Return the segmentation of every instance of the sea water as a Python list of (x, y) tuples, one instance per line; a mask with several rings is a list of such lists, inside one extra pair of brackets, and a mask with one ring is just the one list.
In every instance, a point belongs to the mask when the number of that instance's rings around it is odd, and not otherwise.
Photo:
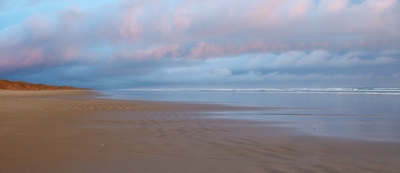
[(218, 112), (208, 113), (207, 118), (232, 119), (247, 121), (270, 122), (278, 122), (279, 125), (295, 129), (305, 133), (315, 135), (378, 141), (391, 141), (400, 142), (400, 88), (264, 88), (260, 89), (128, 89), (110, 90), (102, 91), (107, 98), (118, 99), (160, 101), (167, 101), (214, 104), (224, 104), (236, 106), (245, 106), (274, 108), (261, 111), (250, 111)]

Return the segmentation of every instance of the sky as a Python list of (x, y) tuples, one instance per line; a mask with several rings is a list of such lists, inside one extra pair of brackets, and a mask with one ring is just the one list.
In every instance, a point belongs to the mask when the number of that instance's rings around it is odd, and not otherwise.
[(208, 0), (72, 0), (68, 1), (54, 0), (0, 0), (0, 78), (56, 85), (70, 85), (98, 89), (141, 88), (272, 88), (283, 87), (287, 88), (302, 87), (400, 87), (400, 0)]

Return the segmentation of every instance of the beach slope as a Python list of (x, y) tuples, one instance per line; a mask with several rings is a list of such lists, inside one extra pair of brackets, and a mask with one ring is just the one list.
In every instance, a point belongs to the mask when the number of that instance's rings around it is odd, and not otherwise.
[(241, 108), (219, 105), (184, 104), (165, 102), (153, 102), (97, 99), (93, 91), (10, 91), (0, 90), (0, 172), (63, 172), (67, 173), (84, 172), (90, 173), (113, 172), (214, 172), (398, 172), (400, 168), (400, 143), (363, 141), (311, 136), (278, 126), (274, 123), (233, 120), (227, 120), (207, 118), (210, 112), (223, 111), (241, 111)]

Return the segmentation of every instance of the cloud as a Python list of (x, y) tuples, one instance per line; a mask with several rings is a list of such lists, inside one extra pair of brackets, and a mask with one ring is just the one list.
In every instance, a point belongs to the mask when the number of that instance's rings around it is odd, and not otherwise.
[(0, 49), (2, 53), (0, 56), (1, 61), (0, 66), (3, 70), (12, 71), (17, 69), (48, 66), (58, 65), (71, 62), (79, 59), (83, 49), (82, 45), (85, 42), (80, 42), (79, 31), (76, 30), (76, 23), (79, 19), (79, 9), (73, 7), (59, 15), (56, 21), (52, 18), (36, 13), (26, 19), (20, 24), (10, 26), (0, 31)]
[[(400, 17), (399, 2), (394, 0), (379, 1), (375, 0), (369, 0), (359, 4), (352, 4), (349, 0), (331, 1), (324, 0), (317, 3), (311, 0), (299, 1), (288, 0), (280, 1), (252, 0), (248, 2), (220, 0), (216, 1), (177, 1), (173, 9), (167, 1), (142, 1), (125, 1), (96, 9), (82, 11), (79, 6), (70, 6), (55, 17), (42, 15), (35, 13), (23, 22), (40, 21), (36, 25), (28, 24), (21, 29), (17, 34), (24, 35), (34, 32), (50, 33), (55, 36), (50, 41), (73, 41), (77, 44), (90, 44), (99, 40), (108, 42), (118, 51), (121, 46), (131, 46), (131, 53), (156, 46), (163, 47), (179, 44), (182, 57), (189, 57), (202, 58), (228, 56), (251, 52), (286, 51), (293, 49), (299, 50), (322, 49), (340, 50), (394, 48), (399, 46), (400, 35), (397, 31), (400, 27), (397, 19)], [(49, 36), (36, 34), (34, 40), (38, 41)], [(52, 32), (43, 29), (47, 29), (49, 24), (54, 26)], [(53, 22), (45, 24), (46, 20)], [(37, 29), (28, 27), (43, 27)], [(131, 45), (136, 45), (133, 49)]]
[[(176, 59), (148, 60), (151, 70), (141, 74), (136, 73), (131, 79), (139, 83), (146, 83), (191, 84), (205, 83), (212, 84), (223, 82), (230, 83), (242, 83), (238, 85), (244, 85), (254, 83), (267, 83), (271, 81), (285, 82), (290, 81), (319, 81), (323, 83), (329, 81), (346, 81), (373, 80), (381, 77), (373, 73), (381, 73), (381, 71), (367, 70), (377, 67), (383, 68), (400, 62), (400, 57), (395, 58), (380, 54), (376, 54), (371, 56), (371, 52), (359, 51), (350, 52), (342, 54), (333, 53), (323, 50), (317, 50), (311, 52), (291, 51), (283, 53), (275, 54), (270, 53), (261, 55), (243, 56), (221, 58), (201, 59)], [(141, 68), (149, 70), (149, 66), (132, 66), (137, 70)], [(124, 74), (129, 76), (129, 72)], [(338, 71), (337, 68), (342, 69)]]
[(330, 81), (334, 80), (338, 80), (365, 79), (372, 78), (375, 76), (372, 74), (360, 75), (338, 74), (316, 74), (314, 73), (302, 75), (298, 74), (282, 73), (277, 72), (273, 72), (265, 74), (255, 71), (250, 71), (248, 73), (232, 77), (233, 78), (229, 80), (242, 81), (253, 81), (251, 82), (258, 81), (322, 81), (326, 80)]
[(344, 81), (351, 82), (357, 82), (361, 83), (367, 81), (371, 81), (379, 79), (380, 77), (372, 73), (364, 74), (354, 74), (338, 73), (334, 74), (316, 73), (310, 73), (302, 74), (285, 72), (273, 71), (268, 73), (264, 73), (259, 71), (251, 70), (244, 73), (236, 74), (229, 69), (215, 69), (214, 71), (198, 68), (176, 68), (172, 69), (166, 69), (158, 71), (141, 76), (128, 77), (123, 81), (129, 81), (128, 87), (132, 87), (132, 85), (143, 83), (151, 84), (160, 84), (155, 87), (175, 86), (173, 87), (192, 86), (199, 87), (206, 86), (211, 87), (215, 86), (220, 87), (228, 87), (232, 86), (239, 87), (261, 87), (259, 86), (267, 87), (273, 85), (278, 85), (288, 83), (291, 87), (295, 83), (300, 83), (305, 84), (311, 82), (316, 82), (320, 86), (328, 83), (333, 84)]
[(319, 4), (319, 9), (321, 12), (322, 13), (331, 13), (335, 14), (340, 13), (344, 11), (348, 8), (350, 3), (349, 0), (338, 0), (334, 1), (326, 0), (322, 0)]
[(215, 69), (213, 72), (214, 75), (219, 76), (230, 76), (232, 73), (229, 69), (225, 68), (217, 68), (219, 69)]
[(344, 54), (340, 54), (326, 51), (327, 50), (316, 50), (311, 52), (299, 51), (289, 51), (276, 54), (272, 53), (243, 55), (235, 57), (230, 57), (206, 60), (208, 66), (212, 66), (215, 64), (219, 64), (229, 68), (250, 69), (270, 69), (291, 68), (295, 68), (299, 69), (304, 68), (339, 68), (344, 67), (367, 66), (374, 66), (395, 63), (400, 61), (398, 54), (394, 54), (397, 58), (393, 57), (384, 53), (377, 54), (369, 52), (357, 51), (348, 52)]
[(169, 45), (152, 47), (149, 48), (144, 50), (137, 50), (133, 52), (128, 48), (123, 50), (115, 51), (114, 52), (112, 56), (113, 57), (118, 61), (119, 60), (127, 61), (132, 60), (136, 60), (155, 59), (168, 58), (179, 57), (180, 55), (179, 51), (180, 49), (180, 45), (178, 44), (173, 44)]
[[(154, 0), (139, 0), (135, 1), (123, 0), (115, 2), (105, 0), (91, 6), (85, 1), (74, 1), (70, 3), (42, 0), (29, 0), (31, 12), (30, 16), (0, 30), (0, 75), (12, 74), (29, 69), (45, 70), (49, 68), (56, 68), (82, 66), (90, 66), (91, 74), (106, 77), (131, 76), (132, 80), (151, 81), (177, 81), (172, 75), (182, 80), (208, 79), (217, 81), (221, 79), (232, 80), (248, 75), (249, 79), (255, 78), (259, 72), (258, 79), (278, 77), (306, 79), (295, 73), (319, 74), (326, 75), (322, 72), (309, 72), (310, 69), (319, 69), (324, 68), (332, 70), (344, 68), (377, 67), (399, 63), (400, 31), (400, 2), (396, 0), (367, 0), (357, 3), (347, 0), (305, 0), (301, 1), (291, 0), (250, 0), (245, 2), (238, 0), (221, 0), (209, 1), (187, 0), (175, 0), (172, 5), (170, 1)], [(49, 10), (51, 3), (57, 6), (57, 10)], [(116, 76), (105, 75), (103, 70)], [(0, 0), (0, 5), (9, 3)], [(394, 69), (391, 74), (398, 73)], [(362, 75), (371, 73), (366, 71)]]

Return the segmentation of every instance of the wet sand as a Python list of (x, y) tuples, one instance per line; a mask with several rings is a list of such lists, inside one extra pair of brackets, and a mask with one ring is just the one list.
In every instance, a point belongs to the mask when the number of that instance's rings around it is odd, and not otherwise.
[(208, 111), (239, 111), (246, 108), (241, 108), (219, 105), (204, 105), (172, 103), (98, 99), (94, 98), (94, 93), (87, 91), (0, 91), (0, 173), (17, 172), (126, 172), (287, 172), (399, 172), (400, 166), (400, 143), (392, 142), (379, 142), (312, 136), (281, 127), (276, 126), (272, 123), (216, 119), (205, 118)]

